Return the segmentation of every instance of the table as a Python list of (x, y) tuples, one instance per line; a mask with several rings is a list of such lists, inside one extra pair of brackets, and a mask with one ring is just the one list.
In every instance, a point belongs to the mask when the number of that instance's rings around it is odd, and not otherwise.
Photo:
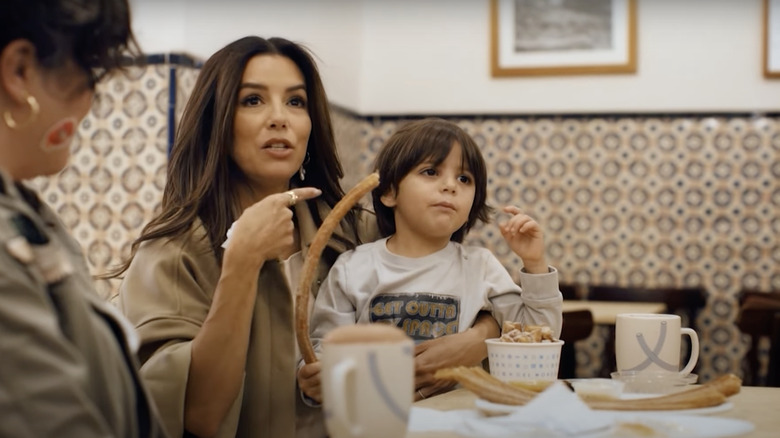
[[(777, 414), (777, 407), (780, 402), (780, 388), (758, 387), (743, 387), (741, 392), (729, 399), (734, 405), (734, 409), (711, 415), (727, 418), (732, 418), (750, 421), (755, 425), (755, 430), (751, 433), (742, 436), (749, 437), (775, 437), (780, 429), (780, 418)], [(442, 410), (467, 409), (472, 408), (476, 397), (472, 392), (464, 389), (457, 389), (447, 393), (416, 402), (413, 406)], [(409, 433), (406, 438), (455, 438), (459, 436), (448, 432), (435, 432), (431, 433)]]
[(594, 323), (598, 325), (614, 325), (618, 314), (625, 313), (664, 313), (667, 309), (666, 304), (661, 302), (629, 302), (574, 300), (563, 300), (563, 312), (578, 310), (590, 310), (593, 316)]
[(599, 325), (603, 325), (608, 327), (608, 334), (605, 340), (604, 354), (602, 358), (602, 364), (597, 376), (608, 378), (610, 377), (610, 373), (616, 369), (614, 351), (615, 331), (614, 331), (617, 315), (623, 313), (663, 313), (667, 311), (667, 307), (665, 303), (661, 302), (646, 302), (579, 300), (563, 300), (563, 312), (578, 310), (589, 310), (593, 316), (594, 324)]

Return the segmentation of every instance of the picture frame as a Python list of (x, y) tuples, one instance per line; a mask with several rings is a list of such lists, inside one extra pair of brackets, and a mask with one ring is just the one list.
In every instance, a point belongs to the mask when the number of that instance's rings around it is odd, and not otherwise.
[(585, 2), (578, 0), (491, 0), (490, 7), (491, 51), (491, 73), (493, 77), (635, 73), (637, 68), (636, 44), (637, 46), (636, 0), (596, 0)]
[(763, 0), (763, 73), (765, 78), (780, 78), (780, 0)]

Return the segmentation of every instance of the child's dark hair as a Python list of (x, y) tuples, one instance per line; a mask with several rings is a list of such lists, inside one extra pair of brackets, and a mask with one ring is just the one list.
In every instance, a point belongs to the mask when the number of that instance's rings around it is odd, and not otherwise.
[(401, 181), (414, 167), (429, 159), (434, 165), (438, 165), (444, 161), (450, 152), (455, 142), (460, 143), (463, 167), (468, 168), (474, 177), (475, 193), (474, 199), (467, 223), (453, 234), (450, 240), (456, 242), (462, 242), (466, 234), (478, 220), (487, 223), (492, 209), (487, 203), (487, 175), (485, 162), (479, 148), (471, 137), (462, 129), (454, 123), (438, 118), (426, 118), (408, 123), (397, 130), (387, 141), (380, 151), (376, 159), (374, 169), (379, 173), (380, 183), (372, 192), (373, 203), (380, 232), (385, 237), (394, 234), (396, 230), (394, 210), (381, 203), (381, 196), (391, 190), (397, 191)]

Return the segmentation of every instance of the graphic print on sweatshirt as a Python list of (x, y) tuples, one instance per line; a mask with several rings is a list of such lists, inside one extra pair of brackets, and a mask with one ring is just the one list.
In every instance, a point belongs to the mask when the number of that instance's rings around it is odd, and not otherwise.
[(436, 338), (458, 332), (458, 321), (460, 310), (460, 300), (456, 297), (436, 295), (428, 293), (410, 293), (408, 294), (385, 294), (374, 297), (371, 301), (369, 315), (371, 323), (387, 323), (395, 325), (405, 331), (405, 333), (417, 342)]

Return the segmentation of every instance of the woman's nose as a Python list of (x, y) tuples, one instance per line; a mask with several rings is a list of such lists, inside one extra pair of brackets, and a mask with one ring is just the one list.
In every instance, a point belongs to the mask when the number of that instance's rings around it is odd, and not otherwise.
[(271, 113), (269, 119), (269, 128), (279, 128), (286, 127), (288, 122), (286, 113), (283, 105), (273, 104), (271, 109)]

